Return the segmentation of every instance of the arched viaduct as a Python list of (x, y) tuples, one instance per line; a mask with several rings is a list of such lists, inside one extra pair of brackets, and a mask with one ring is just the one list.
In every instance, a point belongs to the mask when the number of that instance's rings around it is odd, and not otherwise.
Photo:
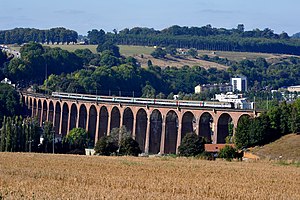
[(174, 107), (169, 106), (145, 105), (110, 103), (65, 99), (60, 99), (42, 95), (25, 93), (21, 96), (27, 108), (28, 115), (32, 117), (36, 117), (41, 125), (45, 121), (49, 121), (53, 122), (56, 134), (67, 135), (69, 131), (76, 127), (80, 127), (86, 129), (90, 138), (95, 142), (105, 135), (109, 135), (111, 129), (123, 126), (131, 132), (132, 136), (139, 144), (142, 151), (146, 153), (153, 154), (159, 153), (164, 154), (177, 153), (181, 142), (186, 133), (194, 131), (199, 135), (205, 137), (210, 143), (219, 144), (225, 143), (225, 139), (229, 134), (229, 124), (232, 124), (235, 129), (241, 116), (246, 115), (252, 117), (256, 117), (257, 113), (252, 110), (221, 109), (190, 107)]

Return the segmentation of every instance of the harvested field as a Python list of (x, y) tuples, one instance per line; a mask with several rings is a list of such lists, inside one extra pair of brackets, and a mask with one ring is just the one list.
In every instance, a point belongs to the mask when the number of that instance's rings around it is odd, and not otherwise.
[(0, 153), (0, 195), (5, 199), (296, 199), (300, 199), (300, 169), (293, 166), (283, 166), (268, 162), (259, 161), (251, 163), (241, 162), (207, 161), (195, 159), (162, 157), (158, 158), (107, 157), (86, 156), (10, 153)]

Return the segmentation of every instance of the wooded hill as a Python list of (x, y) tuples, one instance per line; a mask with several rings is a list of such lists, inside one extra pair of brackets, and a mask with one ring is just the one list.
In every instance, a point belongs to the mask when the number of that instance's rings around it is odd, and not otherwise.
[[(137, 27), (130, 29), (126, 28), (118, 32), (117, 30), (113, 30), (113, 33), (94, 29), (88, 32), (87, 38), (86, 42), (90, 44), (102, 44), (106, 41), (110, 40), (119, 45), (161, 46), (166, 47), (171, 45), (177, 48), (194, 48), (200, 50), (225, 51), (255, 52), (268, 53), (278, 53), (285, 54), (300, 55), (300, 39), (294, 37), (290, 37), (287, 33), (283, 32), (279, 34), (274, 33), (274, 31), (266, 27), (264, 30), (256, 29), (249, 31), (244, 31), (244, 24), (240, 24), (235, 28), (230, 29), (220, 28), (215, 28), (210, 25), (199, 27), (183, 27), (176, 25), (160, 30), (156, 30), (152, 28), (145, 28)], [(78, 33), (73, 30), (69, 30), (61, 27), (47, 30), (42, 30), (31, 28), (17, 28), (10, 30), (6, 30), (0, 31), (0, 44), (12, 44), (17, 43), (19, 44), (31, 42), (48, 43), (66, 43), (77, 42), (78, 38)]]

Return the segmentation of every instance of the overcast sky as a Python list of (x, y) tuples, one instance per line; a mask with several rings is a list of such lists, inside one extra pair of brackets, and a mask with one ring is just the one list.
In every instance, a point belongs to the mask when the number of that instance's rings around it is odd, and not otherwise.
[(114, 29), (121, 30), (125, 28), (142, 27), (161, 29), (169, 27), (173, 25), (188, 26), (202, 26), (210, 24), (214, 27), (218, 27), (231, 28), (235, 27), (240, 23), (244, 24), (246, 30), (251, 30), (255, 28), (263, 29), (267, 27), (272, 29), (277, 33), (284, 31), (291, 35), (300, 31), (299, 21), (300, 17), (300, 0), (215, 0), (44, 0), (15, 0), (11, 1), (5, 0), (0, 0), (0, 30), (11, 29), (17, 27), (26, 27), (44, 29), (55, 27), (65, 27), (75, 30), (80, 34), (86, 35), (88, 30), (95, 29), (103, 29), (110, 32)]

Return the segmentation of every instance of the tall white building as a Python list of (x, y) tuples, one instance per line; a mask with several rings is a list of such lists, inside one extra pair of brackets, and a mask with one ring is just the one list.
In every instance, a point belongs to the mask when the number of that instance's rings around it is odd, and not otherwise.
[(231, 77), (232, 91), (238, 91), (243, 92), (247, 91), (247, 77), (242, 75), (238, 75), (236, 76), (232, 78)]

